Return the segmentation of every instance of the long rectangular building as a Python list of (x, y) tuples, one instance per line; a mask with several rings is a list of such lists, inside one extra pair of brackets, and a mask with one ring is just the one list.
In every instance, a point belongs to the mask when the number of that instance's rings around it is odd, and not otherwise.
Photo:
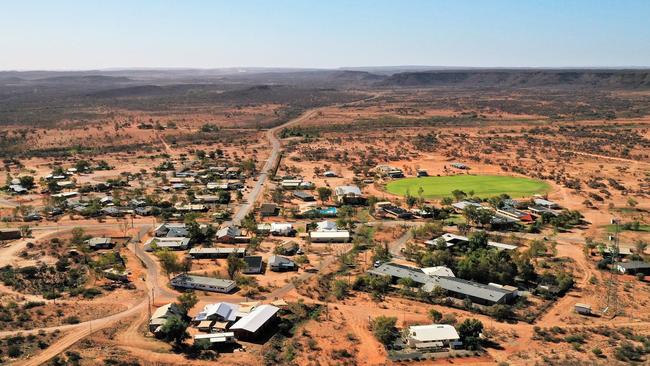
[(232, 280), (201, 276), (182, 274), (177, 276), (170, 281), (171, 285), (176, 288), (187, 289), (193, 289), (214, 292), (229, 293), (236, 287), (236, 283)]
[(423, 291), (431, 292), (437, 287), (446, 290), (455, 297), (464, 298), (468, 298), (474, 302), (484, 304), (508, 303), (516, 296), (517, 292), (505, 288), (483, 284), (450, 276), (442, 276), (428, 275), (419, 268), (406, 266), (394, 263), (385, 263), (378, 267), (369, 270), (368, 273), (381, 276), (390, 276), (392, 281), (395, 282), (401, 278), (410, 278), (421, 287)]

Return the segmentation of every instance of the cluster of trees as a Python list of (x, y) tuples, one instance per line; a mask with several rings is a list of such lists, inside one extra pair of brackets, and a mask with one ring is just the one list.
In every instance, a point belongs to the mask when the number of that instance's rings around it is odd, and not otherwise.
[(172, 343), (177, 348), (181, 348), (185, 339), (189, 338), (189, 335), (187, 331), (190, 319), (187, 314), (189, 310), (195, 306), (198, 302), (198, 298), (194, 292), (188, 292), (180, 295), (174, 305), (179, 310), (179, 314), (174, 314), (168, 317), (162, 326), (160, 331), (157, 336), (166, 341)]
[[(400, 333), (396, 326), (397, 318), (385, 316), (378, 316), (370, 321), (370, 329), (379, 342), (387, 346), (392, 344), (400, 335)], [(479, 349), (481, 344), (481, 333), (483, 332), (484, 326), (480, 320), (471, 318), (465, 320), (456, 326), (460, 339), (466, 348), (472, 350)], [(430, 313), (433, 320), (439, 323), (443, 318), (443, 314), (433, 309)]]

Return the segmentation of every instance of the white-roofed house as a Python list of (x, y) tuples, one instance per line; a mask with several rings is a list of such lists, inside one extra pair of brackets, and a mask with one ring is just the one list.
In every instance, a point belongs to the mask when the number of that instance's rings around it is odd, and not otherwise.
[(315, 243), (321, 242), (348, 242), (350, 239), (350, 232), (347, 230), (339, 230), (335, 222), (331, 221), (322, 221), (317, 224), (316, 230), (309, 233), (309, 237), (311, 241)]
[(193, 320), (195, 322), (200, 322), (208, 320), (217, 321), (225, 321), (234, 322), (239, 318), (243, 316), (239, 311), (239, 306), (240, 305), (226, 302), (218, 302), (220, 303), (207, 304), (201, 312), (199, 312)]
[(334, 192), (336, 200), (339, 204), (364, 204), (365, 200), (359, 187), (355, 185), (349, 185), (343, 186), (336, 187)]
[(453, 326), (446, 324), (433, 324), (429, 325), (410, 326), (408, 330), (407, 342), (409, 346), (420, 349), (425, 348), (440, 348), (448, 346), (451, 342), (458, 341), (460, 338), (457, 331)]

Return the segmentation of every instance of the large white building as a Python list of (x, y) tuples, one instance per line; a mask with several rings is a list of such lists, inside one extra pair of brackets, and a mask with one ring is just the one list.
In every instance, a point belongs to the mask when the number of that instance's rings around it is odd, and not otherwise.
[(407, 339), (409, 346), (416, 348), (436, 348), (448, 346), (451, 342), (460, 340), (460, 338), (456, 330), (453, 326), (446, 324), (433, 324), (429, 325), (421, 325), (409, 327)]

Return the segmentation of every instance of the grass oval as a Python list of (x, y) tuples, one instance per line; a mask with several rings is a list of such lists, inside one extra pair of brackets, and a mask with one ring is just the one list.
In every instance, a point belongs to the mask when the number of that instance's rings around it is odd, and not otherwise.
[(488, 197), (497, 196), (504, 193), (509, 195), (514, 198), (531, 196), (535, 194), (548, 192), (551, 188), (548, 184), (542, 181), (523, 177), (491, 175), (457, 175), (450, 176), (411, 178), (405, 178), (393, 181), (386, 185), (386, 190), (390, 193), (405, 196), (408, 192), (413, 196), (418, 196), (419, 187), (423, 188), (423, 196), (427, 198), (442, 198), (447, 196), (451, 196), (451, 192), (458, 189), (466, 193), (473, 191), (475, 196), (482, 197)]

